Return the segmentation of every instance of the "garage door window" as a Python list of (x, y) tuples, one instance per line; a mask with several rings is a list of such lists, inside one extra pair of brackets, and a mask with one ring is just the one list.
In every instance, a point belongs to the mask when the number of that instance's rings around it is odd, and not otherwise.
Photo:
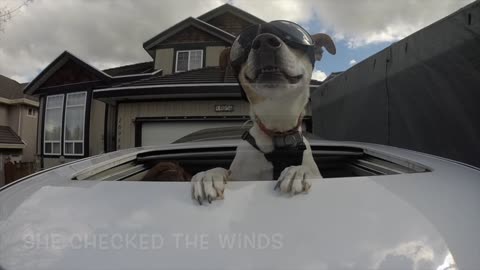
[(201, 68), (203, 65), (203, 50), (187, 50), (185, 51), (177, 51), (176, 60), (176, 72), (188, 71), (189, 70)]
[(84, 136), (85, 118), (86, 98), (87, 92), (80, 92), (78, 93), (71, 93), (67, 94), (65, 113), (65, 121), (64, 144), (64, 155), (83, 155)]

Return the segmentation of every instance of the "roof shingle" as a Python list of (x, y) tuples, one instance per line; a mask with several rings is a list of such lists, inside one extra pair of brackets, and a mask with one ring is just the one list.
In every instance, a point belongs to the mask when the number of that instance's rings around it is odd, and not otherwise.
[(23, 92), (23, 85), (13, 80), (2, 75), (0, 75), (0, 97), (2, 97), (8, 99), (12, 99), (27, 98), (36, 101), (39, 100), (29, 95), (24, 95)]
[(119, 76), (137, 74), (149, 73), (153, 71), (154, 71), (153, 61), (148, 61), (150, 62), (144, 62), (140, 63), (132, 64), (116, 67), (103, 70), (103, 72), (104, 72), (111, 76)]
[(24, 144), (20, 137), (9, 127), (7, 126), (0, 126), (0, 144)]
[(184, 72), (180, 72), (172, 74), (161, 76), (154, 76), (149, 78), (121, 84), (113, 86), (114, 87), (136, 86), (159, 85), (186, 84), (216, 83), (237, 83), (236, 79), (229, 69), (225, 70), (218, 67), (207, 67)]

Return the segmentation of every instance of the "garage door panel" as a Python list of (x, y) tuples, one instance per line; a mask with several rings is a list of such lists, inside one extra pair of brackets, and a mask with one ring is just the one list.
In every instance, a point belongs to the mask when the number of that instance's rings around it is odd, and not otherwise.
[(191, 121), (181, 122), (173, 121), (171, 122), (147, 122), (142, 124), (142, 128), (141, 145), (146, 146), (169, 144), (180, 138), (185, 136), (191, 133), (204, 129), (210, 128), (227, 127), (236, 126), (240, 126), (244, 123), (240, 121)]

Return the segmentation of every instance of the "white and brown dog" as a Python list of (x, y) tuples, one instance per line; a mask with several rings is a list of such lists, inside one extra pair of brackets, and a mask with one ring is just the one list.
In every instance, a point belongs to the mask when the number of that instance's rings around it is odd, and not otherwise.
[(301, 27), (288, 21), (276, 21), (248, 28), (239, 35), (231, 47), (222, 53), (220, 65), (230, 64), (236, 74), (244, 95), (250, 103), (250, 115), (254, 126), (243, 136), (243, 140), (237, 148), (236, 155), (229, 169), (217, 168), (198, 173), (191, 178), (193, 199), (200, 203), (223, 198), (227, 180), (277, 180), (275, 187), (283, 193), (297, 194), (308, 191), (311, 186), (311, 179), (322, 177), (315, 162), (308, 142), (302, 134), (301, 124), (309, 98), (311, 77), (315, 62), (321, 59), (324, 46), (331, 55), (336, 53), (335, 45), (327, 34), (318, 34), (311, 36)]

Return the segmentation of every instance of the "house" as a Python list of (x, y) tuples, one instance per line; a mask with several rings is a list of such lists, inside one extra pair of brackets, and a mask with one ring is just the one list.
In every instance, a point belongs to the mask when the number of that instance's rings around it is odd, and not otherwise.
[(23, 86), (17, 82), (4, 76), (0, 75), (0, 186), (14, 179), (6, 179), (4, 166), (7, 161), (19, 163), (34, 163), (36, 160), (36, 148), (37, 122), (39, 102), (35, 97), (22, 94)]
[[(153, 61), (103, 70), (99, 70), (66, 51), (59, 56), (40, 73), (25, 89), (25, 93), (39, 97), (40, 109), (37, 150), (41, 158), (42, 167), (47, 168), (63, 162), (111, 151), (140, 146), (167, 144), (183, 136), (205, 128), (242, 125), (249, 117), (249, 104), (242, 99), (239, 86), (230, 69), (221, 69), (218, 64), (220, 53), (232, 44), (237, 34), (247, 27), (264, 21), (229, 4), (225, 4), (204, 14), (197, 18), (190, 17), (161, 32), (143, 43), (143, 47)], [(320, 83), (312, 80), (312, 90)], [(311, 120), (308, 113), (306, 126)]]

